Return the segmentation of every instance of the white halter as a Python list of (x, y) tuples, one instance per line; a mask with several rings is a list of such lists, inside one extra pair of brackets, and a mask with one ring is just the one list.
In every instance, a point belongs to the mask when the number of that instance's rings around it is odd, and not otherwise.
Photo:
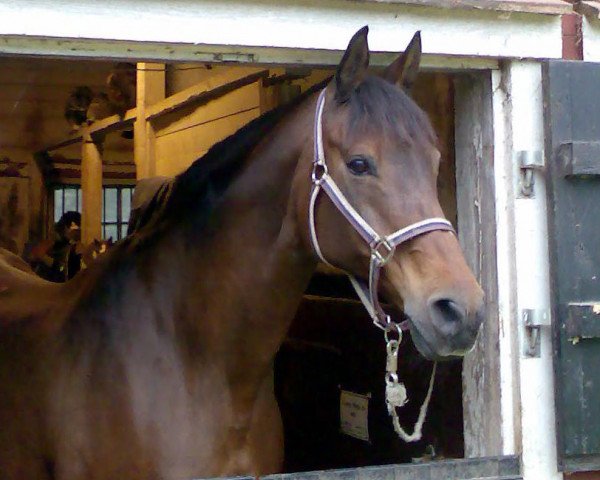
[(384, 330), (396, 329), (397, 325), (383, 310), (378, 299), (378, 282), (381, 268), (390, 260), (397, 246), (416, 237), (429, 232), (441, 230), (454, 232), (453, 226), (448, 220), (441, 218), (431, 218), (423, 220), (402, 228), (386, 236), (379, 235), (359, 213), (353, 208), (329, 174), (324, 153), (322, 133), (322, 115), (325, 102), (326, 88), (319, 95), (317, 103), (314, 126), (314, 155), (312, 175), (312, 189), (309, 208), (309, 222), (311, 243), (317, 255), (324, 263), (331, 265), (325, 258), (319, 246), (315, 223), (315, 209), (317, 197), (321, 190), (325, 192), (336, 207), (345, 217), (367, 243), (370, 249), (370, 267), (367, 287), (353, 275), (348, 274), (350, 280), (359, 297), (376, 326)]
[[(408, 400), (405, 386), (399, 379), (397, 373), (398, 350), (402, 339), (402, 331), (399, 324), (393, 321), (383, 310), (378, 299), (378, 286), (380, 270), (390, 260), (397, 246), (420, 235), (437, 230), (454, 232), (452, 224), (444, 218), (431, 218), (420, 221), (400, 229), (386, 236), (379, 235), (359, 213), (350, 204), (329, 174), (324, 153), (322, 134), (322, 116), (325, 100), (326, 88), (318, 96), (314, 126), (314, 156), (312, 174), (312, 189), (309, 207), (309, 223), (311, 243), (318, 256), (324, 263), (331, 265), (324, 257), (318, 242), (315, 221), (315, 208), (318, 195), (322, 189), (359, 234), (367, 243), (370, 249), (370, 263), (368, 287), (351, 274), (347, 274), (359, 297), (376, 326), (384, 330), (387, 354), (385, 383), (386, 387), (385, 396), (389, 414), (392, 418), (394, 430), (405, 442), (414, 442), (422, 439), (422, 430), (433, 389), (436, 367), (434, 363), (427, 393), (422, 405), (412, 434), (407, 433), (400, 424), (396, 408), (404, 406)], [(396, 340), (387, 335), (395, 331), (399, 334)]]

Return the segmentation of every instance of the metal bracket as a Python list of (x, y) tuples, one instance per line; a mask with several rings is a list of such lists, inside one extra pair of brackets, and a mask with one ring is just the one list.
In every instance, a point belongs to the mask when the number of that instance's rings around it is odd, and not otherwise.
[(538, 150), (534, 151), (517, 151), (516, 154), (520, 171), (520, 179), (519, 184), (520, 196), (523, 197), (529, 198), (533, 197), (534, 191), (534, 178), (533, 174), (534, 170), (541, 171), (545, 168), (543, 152)]
[(540, 339), (541, 327), (551, 325), (549, 311), (540, 309), (523, 309), (521, 312), (521, 317), (524, 328), (524, 339), (523, 348), (524, 356), (530, 358), (539, 358), (541, 351), (541, 344)]

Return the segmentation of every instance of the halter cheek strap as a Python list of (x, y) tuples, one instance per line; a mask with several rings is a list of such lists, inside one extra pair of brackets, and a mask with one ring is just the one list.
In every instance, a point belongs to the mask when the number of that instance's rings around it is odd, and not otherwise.
[(430, 218), (411, 224), (385, 236), (379, 235), (348, 201), (328, 172), (324, 151), (322, 132), (322, 115), (325, 102), (326, 88), (319, 95), (316, 109), (314, 127), (314, 156), (312, 174), (312, 189), (309, 205), (309, 227), (312, 246), (319, 258), (327, 265), (331, 265), (325, 258), (320, 248), (316, 231), (315, 212), (317, 198), (320, 192), (324, 191), (333, 203), (368, 245), (370, 250), (370, 262), (368, 286), (349, 273), (348, 275), (353, 286), (375, 325), (386, 331), (395, 326), (388, 315), (383, 311), (378, 299), (378, 286), (381, 268), (391, 259), (397, 246), (418, 236), (434, 231), (454, 231), (452, 224), (444, 218)]

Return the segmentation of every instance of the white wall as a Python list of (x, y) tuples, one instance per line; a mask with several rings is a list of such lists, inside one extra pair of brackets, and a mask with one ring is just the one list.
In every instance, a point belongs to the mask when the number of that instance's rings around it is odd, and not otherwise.
[[(158, 55), (162, 58), (184, 59), (205, 58), (206, 48), (211, 46), (232, 47), (224, 50), (231, 59), (242, 58), (246, 47), (301, 49), (343, 50), (352, 34), (366, 23), (371, 26), (370, 44), (373, 51), (401, 51), (417, 29), (423, 31), (424, 52), (439, 55), (453, 55), (487, 57), (561, 57), (560, 17), (553, 15), (434, 8), (389, 3), (330, 0), (277, 1), (273, 0), (207, 0), (201, 1), (173, 0), (166, 2), (151, 0), (106, 0), (99, 2), (68, 0), (10, 0), (0, 3), (0, 37), (5, 36), (0, 43), (0, 52), (24, 52), (33, 46), (55, 52), (63, 51), (76, 55), (97, 55), (99, 51), (128, 56)], [(116, 40), (134, 42), (157, 42), (128, 51), (117, 44), (109, 44), (101, 41)], [(40, 41), (34, 36), (71, 38), (81, 43), (75, 44)], [(252, 62), (257, 60), (253, 57), (245, 57)]]

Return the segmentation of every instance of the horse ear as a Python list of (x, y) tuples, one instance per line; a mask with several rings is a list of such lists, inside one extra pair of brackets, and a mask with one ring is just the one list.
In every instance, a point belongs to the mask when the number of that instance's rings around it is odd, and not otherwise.
[(369, 52), (367, 39), (369, 28), (365, 26), (354, 34), (337, 69), (335, 77), (335, 99), (342, 103), (348, 100), (352, 93), (365, 77), (369, 62)]
[(383, 75), (385, 79), (410, 92), (418, 74), (422, 51), (421, 44), (421, 33), (417, 30), (406, 49), (392, 64), (388, 66)]

